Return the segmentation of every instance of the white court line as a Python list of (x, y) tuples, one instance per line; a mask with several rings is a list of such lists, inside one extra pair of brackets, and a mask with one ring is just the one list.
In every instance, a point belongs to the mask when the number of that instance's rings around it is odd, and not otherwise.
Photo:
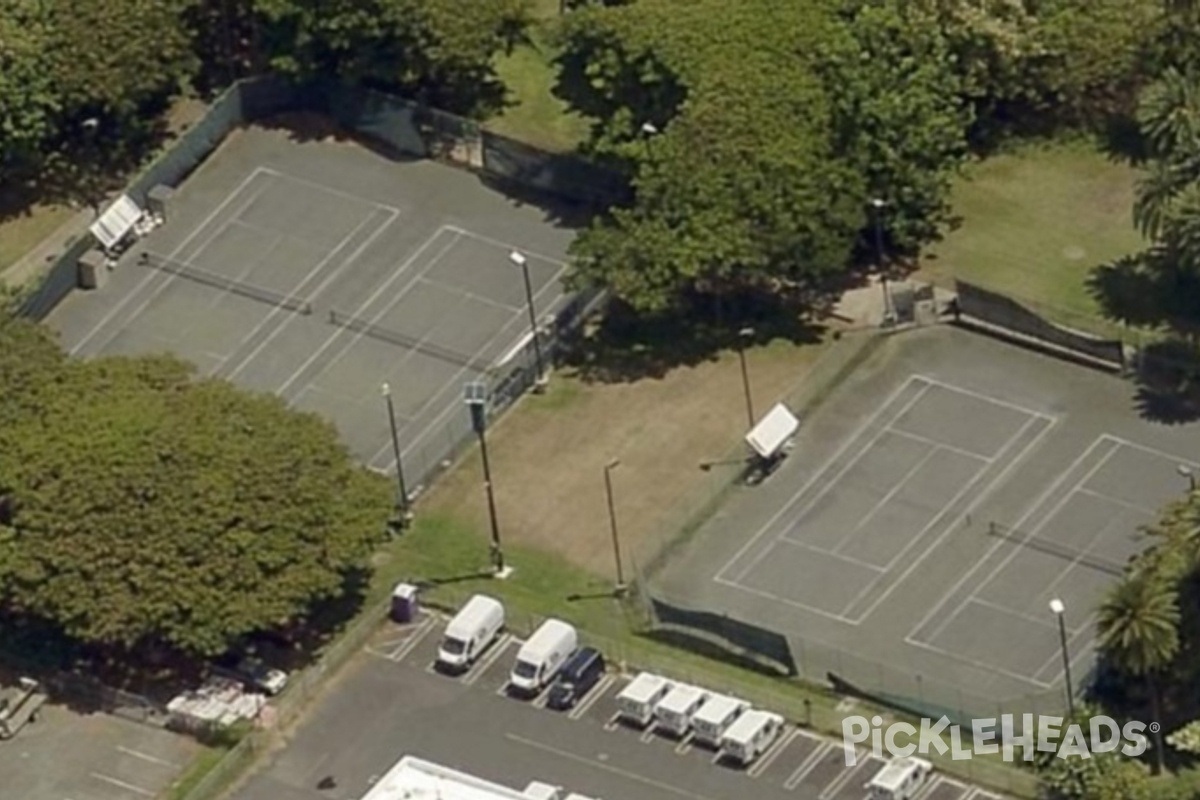
[[(1095, 651), (1097, 638), (1095, 634), (1094, 623), (1099, 614), (1094, 610), (1085, 620), (1082, 626), (1069, 635), (1067, 644), (1068, 660), (1071, 666), (1084, 659), (1091, 653)], [(1046, 658), (1033, 675), (1039, 675), (1057, 662), (1061, 662), (1061, 652), (1056, 652)], [(1078, 652), (1072, 654), (1071, 649), (1072, 645), (1079, 635), (1084, 633), (1090, 634), (1084, 640)], [(1058, 673), (1049, 682), (1052, 687), (1066, 676), (1060, 666)]]
[(506, 739), (573, 761), (591, 766), (597, 769), (676, 794), (686, 797), (693, 797), (699, 800), (712, 800), (705, 796), (622, 768), (546, 744), (510, 732), (505, 734)]
[(1100, 437), (1130, 448), (1140, 450), (1150, 454), (1159, 456), (1176, 464), (1180, 464), (1188, 466), (1194, 469), (1200, 470), (1200, 463), (1191, 459), (1178, 456), (1156, 448), (1134, 442), (1112, 434), (1105, 434)]
[[(417, 436), (412, 442), (402, 449), (402, 457), (415, 448), (429, 436), (435, 428), (439, 430), (443, 419), (452, 413), (462, 413), (461, 405), (446, 405), (431, 422)], [(462, 368), (444, 384), (442, 388), (429, 399), (418, 409), (411, 414), (413, 419), (418, 418), (448, 390), (456, 394), (461, 391), (461, 380), (469, 368)], [(556, 286), (560, 277), (567, 268), (565, 262), (554, 262), (562, 265), (553, 278), (534, 292), (535, 306), (538, 299)], [(392, 445), (386, 441), (367, 464), (374, 464), (380, 456), (389, 451)], [(500, 329), (501, 334), (513, 325), (521, 323), (521, 314), (516, 314)], [(387, 468), (394, 468), (395, 460), (394, 456), (387, 462)], [(498, 337), (492, 337), (487, 344), (489, 344)]]
[(1050, 689), (1054, 685), (1023, 674), (1014, 672), (1008, 669), (997, 665), (993, 662), (986, 662), (966, 656), (954, 651), (950, 651), (924, 641), (906, 638), (905, 643), (909, 645), (930, 651), (943, 657), (973, 666), (985, 671), (1002, 675), (1031, 685), (1043, 690)]
[(954, 385), (926, 375), (917, 374), (917, 377), (929, 384), (960, 394), (984, 401), (988, 403), (1020, 412), (1026, 415), (1034, 416), (1051, 417), (1043, 412), (1000, 399), (993, 396)]
[[(409, 256), (389, 278), (383, 283), (363, 302), (354, 310), (353, 315), (358, 316), (373, 303), (425, 253), (435, 241), (442, 237), (443, 228), (439, 228)], [(339, 328), (331, 333), (303, 364), (299, 367), (274, 391), (282, 397), (285, 391), (340, 337), (349, 332)], [(368, 321), (374, 324), (402, 298), (424, 273), (452, 248), (456, 240), (452, 238), (433, 261), (421, 268), (394, 299)], [(341, 348), (334, 360), (338, 359), (364, 335), (361, 331), (351, 335), (350, 343)], [(316, 382), (314, 377), (310, 384)]]
[[(910, 630), (904, 640), (910, 643), (915, 640), (914, 635), (939, 613), (952, 597), (960, 591), (994, 552), (1004, 545), (1006, 541), (998, 539), (975, 564), (972, 568), (965, 572)], [(1103, 440), (1097, 439), (1062, 472), (1044, 491), (1021, 517), (1014, 526), (1017, 530), (1043, 506), (1055, 492), (1059, 491), (1074, 471), (1089, 458), (1092, 452)], [(976, 592), (972, 591), (971, 596), (975, 596)]]
[(371, 200), (364, 197), (339, 190), (320, 183), (269, 167), (262, 167), (261, 171), (298, 183), (316, 188), (324, 192), (367, 205), (374, 206), (400, 215), (402, 211), (397, 207)]
[(117, 750), (120, 752), (142, 760), (151, 763), (166, 767), (177, 768), (181, 766), (180, 764), (144, 753), (140, 751), (121, 746), (117, 746)]
[(157, 793), (127, 782), (96, 772), (90, 772), (91, 777), (92, 777), (109, 784), (148, 797), (155, 797)]
[(482, 296), (459, 287), (436, 280), (427, 276), (422, 278), (424, 282), (436, 287), (447, 290), (455, 294), (464, 296), (469, 299), (507, 311), (511, 314), (517, 314), (525, 312), (525, 309), (513, 306)]
[(1074, 492), (1080, 494), (1106, 502), (1156, 518), (1158, 512), (1133, 503), (1115, 498), (1109, 495), (1084, 488), (1076, 488)]
[[(173, 275), (155, 271), (148, 271), (148, 274), (93, 326), (84, 337), (71, 348), (69, 354), (74, 355), (95, 336), (100, 329), (105, 326), (152, 280), (157, 277), (163, 277), (168, 284)], [(258, 175), (266, 170), (258, 167), (239, 183), (221, 203), (216, 206), (182, 242), (168, 254), (167, 258), (174, 258), (196, 238)], [(144, 305), (126, 320), (131, 322), (141, 311)], [(223, 230), (223, 226), (217, 230)]]
[(940, 449), (970, 458), (991, 463), (995, 461), (995, 456), (987, 456), (941, 442), (937, 440), (892, 426), (888, 426), (888, 430), (895, 435), (932, 446)]
[(739, 585), (735, 582), (731, 583), (723, 578), (726, 571), (739, 560), (786, 514), (790, 512), (792, 508), (833, 466), (842, 457), (849, 452), (867, 430), (876, 423), (890, 405), (896, 401), (917, 378), (910, 376), (905, 382), (892, 392), (854, 432), (822, 467), (792, 495), (788, 502), (767, 521), (714, 575), (712, 580), (729, 585)]
[(884, 506), (892, 501), (895, 497), (908, 483), (938, 452), (938, 447), (931, 447), (900, 479), (891, 489), (882, 496), (857, 523), (850, 532), (843, 535), (832, 552), (835, 555), (840, 553), (841, 548), (851, 543), (853, 539), (878, 513)]
[(801, 548), (835, 559), (868, 569), (874, 572), (883, 573), (887, 571), (884, 567), (852, 557), (829, 551), (803, 542), (799, 542), (785, 536), (780, 538), (768, 545), (768, 550), (773, 550), (777, 545), (785, 544)]
[[(858, 625), (860, 621), (849, 619), (836, 613), (781, 596), (774, 593), (724, 579), (714, 578), (713, 581), (749, 594), (757, 596), (800, 609), (839, 622), (852, 626)], [(775, 543), (770, 546), (774, 547)]]
[(1048, 620), (1025, 613), (997, 603), (982, 599), (976, 595), (969, 598), (964, 602), (960, 612), (973, 604), (988, 608), (1006, 615), (1018, 618), (1024, 621), (1043, 627), (1047, 627), (1053, 630), (1057, 630), (1057, 625)]
[[(1012, 542), (1006, 539), (999, 539), (975, 565), (979, 566), (986, 563), (994, 551), (1006, 544), (1015, 545), (971, 592), (972, 597), (988, 587), (1007, 566), (1020, 554), (1024, 552), (1024, 543), (1036, 537), (1061, 511), (1074, 496), (1073, 487), (1050, 508), (1048, 513), (1019, 542)], [(1109, 458), (1119, 449), (1119, 445), (1106, 453), (1074, 486), (1083, 485), (1106, 464)], [(938, 635), (957, 615), (963, 606), (958, 608), (930, 634), (928, 641), (935, 641)], [(1023, 531), (1022, 521), (1012, 527), (1018, 532)]]
[[(889, 406), (915, 378), (910, 378), (884, 402), (855, 433), (851, 438), (820, 471), (797, 492), (782, 509), (773, 516), (759, 533), (752, 537), (718, 572), (716, 577), (720, 582), (725, 572), (759, 537), (768, 528), (774, 526), (785, 513), (791, 512), (793, 507), (807, 492), (816, 479), (826, 475), (838, 458), (844, 454), (878, 418), (881, 412)], [(880, 430), (870, 437), (857, 453), (826, 481), (814, 497), (807, 500), (802, 507), (806, 511), (812, 508), (837, 485), (841, 478), (872, 450), (880, 439), (888, 433), (888, 426), (914, 406), (929, 389), (925, 386), (903, 405)], [(741, 582), (770, 551), (769, 546), (756, 555), (732, 580), (731, 585), (740, 586)], [(774, 536), (775, 541), (789, 531), (786, 527)], [(804, 516), (802, 511), (797, 517)]]
[[(900, 575), (856, 620), (860, 621), (866, 619), (889, 597), (894, 590), (908, 579), (944, 540), (960, 528), (959, 522), (970, 518), (971, 514), (991, 496), (992, 492), (1006, 480), (1008, 475), (1019, 466), (1030, 452), (1034, 450), (1057, 423), (1056, 419), (1040, 415), (1030, 418), (997, 453), (996, 460), (1001, 460), (1008, 449), (1023, 437), (1027, 429), (1040, 419), (1049, 423), (1010, 460), (1004, 468), (985, 484), (980, 492), (976, 493), (956, 519), (944, 527), (942, 531)], [(925, 528), (918, 537), (912, 540), (888, 565), (889, 573), (896, 562), (937, 523), (986, 472), (986, 468), (977, 473)]]
[(561, 268), (568, 266), (566, 262), (556, 258), (503, 241), (483, 235), (455, 225), (447, 225), (446, 228), (467, 237), (506, 250), (504, 264), (509, 264), (506, 257), (510, 251), (517, 250), (528, 258), (536, 259), (557, 265)]
[[(309, 297), (316, 297), (341, 276), (344, 271), (381, 235), (396, 221), (395, 213), (389, 211), (390, 216), (383, 222), (328, 275), (309, 293)], [(305, 276), (294, 288), (296, 294), (300, 294), (308, 282), (334, 259), (342, 248), (358, 234), (375, 216), (373, 211), (361, 222), (309, 271)], [(233, 380), (254, 360), (263, 349), (295, 321), (295, 314), (285, 314), (284, 322), (271, 331), (243, 360), (239, 362), (226, 379)], [(224, 367), (226, 361), (263, 328), (276, 314), (284, 314), (284, 309), (274, 308), (226, 355), (217, 369)]]

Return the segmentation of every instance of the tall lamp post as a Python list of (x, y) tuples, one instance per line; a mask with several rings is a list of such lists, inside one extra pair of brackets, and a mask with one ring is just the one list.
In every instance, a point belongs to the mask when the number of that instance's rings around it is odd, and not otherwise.
[(484, 477), (484, 481), (491, 533), (491, 553), (495, 576), (499, 578), (506, 578), (511, 572), (511, 568), (506, 566), (502, 549), (486, 440), (487, 408), (487, 385), (481, 381), (474, 381), (466, 384), (464, 392), (464, 401), (468, 407), (473, 428), (479, 439)]
[(627, 589), (623, 576), (623, 570), (620, 550), (618, 529), (611, 476), (611, 472), (620, 464), (619, 459), (613, 459), (604, 466), (604, 475), (608, 513), (616, 570), (616, 592), (621, 595)]
[(1057, 616), (1064, 671), (1065, 687), (1068, 704), (1070, 719), (1075, 719), (1075, 712), (1073, 688), (1071, 676), (1067, 634), (1065, 620), (1065, 605), (1061, 599), (1055, 598), (1049, 602), (1050, 610)]
[(888, 285), (885, 265), (883, 239), (883, 210), (888, 203), (881, 197), (874, 197), (869, 200), (872, 211), (877, 267), (879, 271), (884, 305), (884, 323), (892, 323), (895, 317)]
[(395, 461), (398, 497), (396, 503), (400, 526), (405, 527), (412, 519), (409, 499), (403, 467), (394, 407), (389, 384), (385, 382), (381, 387), (381, 392), (385, 400), (389, 421), (392, 445)]
[(751, 389), (745, 352), (745, 342), (754, 336), (755, 332), (753, 328), (746, 327), (739, 330), (736, 339), (746, 406), (748, 430), (753, 430), (755, 423), (755, 417)]
[(536, 393), (544, 390), (546, 379), (542, 352), (527, 258), (520, 251), (514, 250), (509, 253), (509, 260), (521, 269), (522, 273), (531, 333), (534, 348), (537, 373), (534, 389)]

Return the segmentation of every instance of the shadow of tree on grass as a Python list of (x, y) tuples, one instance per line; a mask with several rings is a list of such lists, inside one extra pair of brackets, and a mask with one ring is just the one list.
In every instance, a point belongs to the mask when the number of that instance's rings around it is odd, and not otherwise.
[(750, 347), (781, 339), (800, 345), (819, 342), (826, 328), (816, 320), (822, 318), (831, 304), (826, 298), (800, 297), (762, 291), (748, 291), (725, 299), (704, 295), (691, 295), (674, 311), (657, 315), (640, 315), (620, 301), (612, 301), (598, 324), (582, 329), (565, 343), (564, 362), (588, 382), (615, 383), (631, 382), (646, 378), (661, 378), (673, 369), (716, 360), (721, 353), (741, 346)]

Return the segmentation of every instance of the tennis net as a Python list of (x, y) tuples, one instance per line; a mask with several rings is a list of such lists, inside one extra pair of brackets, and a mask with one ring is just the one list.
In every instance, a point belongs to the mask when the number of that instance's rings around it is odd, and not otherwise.
[(168, 257), (148, 252), (142, 252), (139, 261), (142, 265), (170, 273), (215, 288), (305, 315), (312, 314), (312, 305), (306, 300), (297, 296), (285, 294), (226, 277)]
[(461, 366), (470, 368), (480, 372), (486, 372), (490, 367), (490, 363), (483, 359), (470, 357), (444, 347), (382, 327), (374, 323), (331, 309), (329, 315), (329, 322), (339, 327), (360, 333), (384, 342), (403, 347)]
[(1042, 538), (1037, 538), (995, 522), (989, 522), (988, 527), (989, 535), (1065, 560), (1079, 563), (1097, 570), (1117, 576), (1125, 575), (1125, 564)]

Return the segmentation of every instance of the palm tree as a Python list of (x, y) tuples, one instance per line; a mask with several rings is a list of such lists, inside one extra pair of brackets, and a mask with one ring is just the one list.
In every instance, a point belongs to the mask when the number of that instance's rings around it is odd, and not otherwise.
[(1159, 723), (1155, 744), (1157, 769), (1162, 771), (1164, 755), (1161, 728), (1161, 703), (1159, 675), (1175, 658), (1180, 646), (1178, 626), (1180, 619), (1177, 590), (1172, 584), (1149, 572), (1135, 572), (1125, 577), (1109, 591), (1098, 611), (1098, 629), (1100, 645), (1116, 666), (1127, 675), (1145, 679), (1149, 690), (1155, 722)]

